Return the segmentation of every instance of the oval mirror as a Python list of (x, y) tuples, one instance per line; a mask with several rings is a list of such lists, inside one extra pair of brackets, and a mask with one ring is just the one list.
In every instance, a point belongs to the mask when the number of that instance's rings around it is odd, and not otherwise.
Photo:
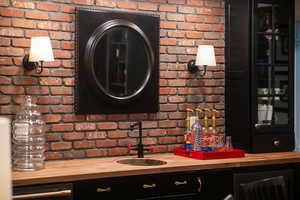
[(92, 82), (97, 85), (97, 90), (110, 100), (124, 103), (133, 99), (140, 95), (147, 84), (150, 78), (154, 62), (154, 58), (153, 51), (147, 37), (145, 35), (138, 26), (125, 20), (112, 20), (105, 23), (94, 31), (88, 42), (86, 48), (85, 62), (89, 69), (90, 77)]

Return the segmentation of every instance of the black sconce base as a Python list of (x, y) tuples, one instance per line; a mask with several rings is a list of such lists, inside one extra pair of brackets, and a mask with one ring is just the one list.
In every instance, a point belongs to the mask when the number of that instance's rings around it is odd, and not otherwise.
[(36, 62), (29, 62), (29, 56), (30, 55), (26, 54), (23, 59), (23, 66), (26, 70), (30, 71), (31, 70), (37, 69), (38, 67), (38, 63)]
[(192, 73), (196, 73), (198, 70), (198, 68), (195, 64), (195, 60), (190, 60), (187, 65), (188, 69), (189, 72)]

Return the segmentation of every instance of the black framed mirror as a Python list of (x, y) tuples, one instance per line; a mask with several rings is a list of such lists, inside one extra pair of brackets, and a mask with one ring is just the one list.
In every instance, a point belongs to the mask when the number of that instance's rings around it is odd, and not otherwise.
[(122, 11), (100, 10), (85, 8), (76, 8), (76, 40), (77, 38), (76, 53), (77, 57), (76, 62), (75, 112), (79, 114), (125, 113), (158, 112), (158, 84), (159, 72), (158, 68), (159, 62), (159, 16), (147, 15), (139, 13), (130, 13)]

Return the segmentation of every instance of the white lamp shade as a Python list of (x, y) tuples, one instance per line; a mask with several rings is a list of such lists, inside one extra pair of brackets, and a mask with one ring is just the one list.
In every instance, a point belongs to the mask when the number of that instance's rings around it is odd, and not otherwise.
[(216, 66), (216, 62), (215, 57), (214, 47), (210, 45), (199, 45), (198, 48), (196, 60), (195, 65), (198, 66), (204, 66), (202, 65), (211, 66)]
[(52, 50), (51, 42), (49, 37), (32, 37), (31, 40), (30, 52), (29, 56), (29, 60), (30, 62), (49, 61), (54, 61), (53, 51)]

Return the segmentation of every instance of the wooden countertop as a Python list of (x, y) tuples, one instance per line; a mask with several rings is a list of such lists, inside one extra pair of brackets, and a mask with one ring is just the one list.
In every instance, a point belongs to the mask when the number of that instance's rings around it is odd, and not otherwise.
[(300, 152), (282, 152), (280, 153), (248, 154), (243, 158), (242, 158), (207, 160), (200, 160), (178, 156), (170, 153), (164, 154), (158, 154), (146, 155), (145, 158), (159, 159), (167, 162), (167, 164), (158, 166), (135, 166), (117, 163), (116, 161), (128, 158), (136, 158), (131, 156), (101, 158), (55, 161), (50, 161), (46, 162), (46, 167), (42, 170), (31, 172), (12, 172), (13, 185), (16, 186), (60, 182), (69, 182), (79, 180), (100, 178), (117, 177), (134, 175), (151, 174), (186, 171), (211, 169), (230, 168), (252, 166), (280, 164), (295, 163), (300, 163)]

